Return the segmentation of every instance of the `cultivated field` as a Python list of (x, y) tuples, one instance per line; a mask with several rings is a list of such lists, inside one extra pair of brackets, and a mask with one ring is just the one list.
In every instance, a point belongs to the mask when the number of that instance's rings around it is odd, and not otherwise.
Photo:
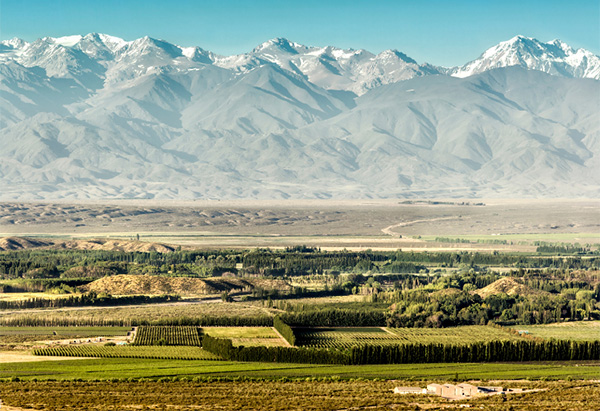
[(63, 361), (46, 361), (5, 363), (0, 370), (0, 379), (16, 377), (25, 380), (71, 380), (82, 379), (86, 380), (137, 379), (142, 378), (159, 379), (164, 377), (237, 379), (244, 378), (275, 380), (284, 378), (293, 379), (319, 378), (326, 379), (407, 379), (437, 381), (451, 381), (457, 377), (461, 380), (528, 379), (534, 380), (547, 379), (557, 380), (564, 379), (585, 379), (598, 380), (599, 361), (579, 361), (531, 363), (451, 363), (353, 365), (302, 364), (217, 361), (199, 361), (128, 358), (102, 358), (70, 360), (65, 356)]
[(140, 346), (162, 345), (175, 346), (201, 346), (202, 328), (195, 326), (141, 326), (136, 329), (134, 344)]
[(62, 346), (36, 349), (32, 352), (38, 356), (90, 357), (109, 358), (140, 358), (178, 360), (221, 360), (218, 356), (206, 351), (199, 347), (183, 346), (115, 346), (81, 345), (76, 345), (72, 346)]
[(27, 348), (33, 346), (38, 346), (53, 343), (66, 343), (76, 340), (82, 340), (95, 339), (100, 337), (125, 339), (131, 327), (6, 327), (2, 326), (0, 329), (0, 348), (9, 349), (13, 349), (18, 346)]
[(307, 347), (343, 349), (365, 344), (381, 346), (408, 343), (423, 343), (464, 344), (497, 340), (516, 340), (522, 338), (509, 333), (503, 330), (486, 326), (463, 326), (448, 328), (403, 328), (353, 327), (323, 328), (299, 328), (295, 329), (298, 339), (298, 345)]
[(273, 347), (278, 346), (284, 347), (288, 345), (285, 342), (276, 332), (273, 328), (269, 327), (203, 327), (204, 333), (217, 338), (226, 338), (231, 339), (234, 346), (269, 346)]
[(535, 337), (546, 338), (563, 339), (579, 341), (591, 341), (600, 340), (600, 321), (587, 321), (585, 322), (580, 321), (576, 322), (566, 322), (541, 325), (526, 325), (514, 326), (511, 328)]
[(239, 303), (207, 302), (199, 302), (197, 303), (170, 303), (125, 307), (78, 307), (58, 309), (35, 309), (14, 311), (0, 311), (0, 325), (13, 325), (26, 324), (30, 322), (40, 322), (59, 325), (66, 323), (70, 325), (85, 325), (89, 324), (101, 326), (108, 324), (121, 324), (129, 327), (133, 321), (138, 320), (152, 323), (167, 319), (188, 318), (195, 318), (207, 316), (216, 317), (244, 317), (251, 318), (267, 316), (272, 317), (272, 311), (255, 305)]

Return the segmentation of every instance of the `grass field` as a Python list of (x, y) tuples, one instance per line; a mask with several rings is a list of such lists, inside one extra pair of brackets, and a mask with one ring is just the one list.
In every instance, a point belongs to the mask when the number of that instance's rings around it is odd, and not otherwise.
[(309, 347), (324, 348), (348, 348), (353, 346), (367, 344), (382, 345), (393, 345), (405, 343), (421, 343), (442, 342), (446, 344), (460, 344), (498, 340), (514, 340), (523, 338), (496, 328), (485, 326), (464, 326), (458, 327), (437, 329), (433, 328), (383, 328), (372, 327), (350, 328), (299, 328), (295, 329), (298, 339), (298, 345)]
[(199, 361), (123, 358), (98, 358), (78, 360), (25, 362), (3, 364), (0, 370), (0, 378), (18, 377), (22, 379), (98, 380), (109, 379), (180, 377), (203, 377), (275, 379), (288, 378), (328, 378), (332, 377), (346, 379), (364, 378), (401, 379), (448, 381), (456, 377), (463, 379), (557, 379), (571, 378), (576, 379), (598, 379), (600, 375), (600, 362), (505, 363), (479, 363), (371, 365), (346, 366), (340, 365), (268, 363), (246, 363), (226, 361)]
[(567, 322), (542, 325), (523, 325), (510, 327), (516, 330), (526, 332), (526, 333), (535, 337), (546, 338), (564, 339), (580, 341), (591, 341), (600, 340), (600, 321), (579, 321), (577, 322)]

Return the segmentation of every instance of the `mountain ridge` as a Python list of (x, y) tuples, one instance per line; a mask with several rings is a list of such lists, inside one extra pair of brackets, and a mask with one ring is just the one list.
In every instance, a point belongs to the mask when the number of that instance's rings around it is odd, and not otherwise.
[[(84, 36), (39, 39), (31, 44), (14, 39), (0, 43), (0, 199), (171, 198), (270, 198), (523, 197), (600, 196), (600, 120), (600, 82), (594, 78), (594, 61), (587, 52), (573, 49), (559, 41), (544, 43), (520, 35), (487, 50), (478, 60), (450, 69), (421, 64), (395, 49), (376, 54), (361, 50), (306, 46), (281, 38), (271, 39), (245, 54), (223, 57), (198, 47), (182, 47), (148, 37), (129, 41), (103, 34), (92, 33)], [(560, 62), (559, 56), (581, 63), (579, 71)]]

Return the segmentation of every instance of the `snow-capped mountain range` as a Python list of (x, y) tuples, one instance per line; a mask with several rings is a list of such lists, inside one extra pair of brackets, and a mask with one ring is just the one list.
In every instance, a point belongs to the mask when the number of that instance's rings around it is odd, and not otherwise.
[(270, 40), (241, 55), (221, 56), (198, 47), (183, 47), (148, 37), (127, 41), (107, 34), (93, 34), (41, 39), (31, 43), (15, 38), (0, 43), (0, 199), (117, 198), (272, 198), (445, 197), (500, 196), (504, 197), (571, 196), (600, 196), (600, 58), (585, 49), (575, 50), (559, 40), (546, 43), (520, 35), (487, 50), (477, 59), (460, 67), (447, 68), (418, 63), (398, 50), (387, 50), (376, 55), (364, 50), (345, 50), (333, 47), (309, 47), (280, 38)]

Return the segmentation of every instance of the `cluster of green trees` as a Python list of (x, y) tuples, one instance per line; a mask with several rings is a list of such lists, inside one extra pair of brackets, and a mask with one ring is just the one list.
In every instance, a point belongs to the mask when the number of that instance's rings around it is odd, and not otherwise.
[(502, 277), (495, 273), (475, 273), (469, 272), (435, 278), (427, 277), (428, 284), (412, 289), (408, 287), (391, 291), (377, 293), (369, 296), (369, 301), (387, 304), (393, 308), (387, 321), (389, 326), (418, 327), (443, 327), (461, 325), (484, 324), (493, 321), (509, 324), (541, 324), (566, 320), (600, 319), (600, 275), (597, 271), (548, 269), (541, 270), (521, 269), (510, 272), (509, 276), (515, 278), (515, 282), (524, 286), (525, 295), (508, 295), (500, 292), (483, 298), (473, 292), (490, 284)]
[(179, 301), (181, 297), (172, 295), (155, 296), (137, 295), (116, 297), (104, 294), (97, 294), (93, 292), (64, 298), (34, 298), (12, 301), (0, 300), (0, 309), (20, 309), (43, 308), (77, 307), (88, 306), (101, 306), (132, 305)]
[[(94, 280), (91, 278), (84, 278), (62, 279), (46, 278), (44, 279), (26, 279), (8, 280), (4, 282), (0, 282), (0, 292), (5, 293), (21, 293), (44, 292), (55, 292), (59, 294), (67, 293), (75, 291), (77, 288)], [(64, 289), (64, 293), (60, 291)]]
[(218, 275), (227, 271), (235, 271), (235, 265), (241, 261), (241, 253), (237, 251), (178, 251), (170, 253), (146, 252), (132, 252), (89, 250), (23, 250), (19, 251), (0, 252), (0, 278), (98, 278), (109, 275), (124, 274), (152, 274), (202, 276), (209, 276)]
[(377, 298), (393, 302), (392, 309), (387, 320), (387, 325), (395, 327), (445, 327), (463, 325), (484, 325), (491, 321), (495, 321), (504, 324), (544, 324), (566, 320), (577, 320), (600, 319), (600, 312), (597, 301), (588, 293), (579, 293), (580, 299), (569, 300), (563, 296), (554, 297), (545, 295), (527, 296), (511, 296), (504, 294), (496, 294), (483, 298), (467, 291), (435, 292), (429, 292), (420, 290), (378, 294)]
[(293, 326), (333, 327), (334, 326), (342, 327), (363, 326), (385, 326), (387, 316), (386, 312), (379, 310), (373, 310), (366, 307), (360, 310), (356, 309), (327, 309), (297, 312), (285, 313), (281, 315), (281, 320), (286, 324)]
[(592, 246), (588, 245), (583, 246), (578, 243), (573, 244), (553, 243), (542, 242), (540, 241), (533, 244), (537, 246), (536, 251), (540, 253), (565, 254), (596, 254), (600, 253), (600, 248), (592, 249)]
[(600, 360), (600, 341), (593, 342), (560, 340), (534, 341), (523, 340), (519, 341), (497, 341), (484, 342), (461, 345), (438, 344), (434, 343), (422, 344), (417, 343), (388, 346), (367, 345), (350, 348), (350, 364), (381, 364), (463, 362), (552, 361), (587, 360)]
[(294, 346), (296, 342), (296, 337), (291, 327), (284, 322), (279, 316), (275, 316), (273, 320), (273, 326), (290, 345)]
[(296, 363), (321, 364), (349, 364), (350, 358), (348, 353), (334, 350), (308, 348), (268, 347), (263, 346), (251, 347), (245, 347), (243, 346), (235, 347), (230, 339), (219, 338), (215, 338), (205, 333), (202, 344), (204, 350), (217, 355), (227, 360), (235, 361), (254, 362), (273, 362)]
[(187, 317), (165, 318), (153, 320), (149, 320), (145, 318), (121, 319), (109, 319), (94, 317), (71, 318), (61, 315), (48, 315), (43, 317), (37, 316), (26, 316), (10, 318), (0, 318), (0, 325), (7, 326), (36, 326), (43, 327), (66, 326), (120, 326), (120, 327), (157, 325), (160, 326), (196, 326), (200, 327), (205, 326), (222, 326), (241, 327), (245, 326), (252, 327), (273, 327), (273, 317), (268, 315), (251, 316), (205, 316)]
[(600, 298), (600, 273), (595, 270), (574, 270), (552, 269), (535, 270), (531, 269), (520, 269), (518, 270), (512, 270), (507, 274), (516, 279), (526, 286), (555, 294), (576, 292), (582, 290), (593, 291), (599, 300)]
[(331, 349), (272, 347), (235, 347), (229, 339), (215, 338), (205, 335), (203, 341), (203, 348), (207, 351), (220, 356), (225, 359), (236, 361), (279, 362), (325, 364), (382, 364), (464, 362), (549, 361), (600, 360), (600, 342), (557, 340), (538, 341), (522, 340), (513, 341), (502, 340), (456, 345), (437, 343), (415, 343), (392, 345), (376, 345), (368, 344), (354, 347), (343, 351)]
[[(0, 252), (0, 278), (97, 278), (108, 275), (121, 274), (153, 274), (204, 277), (219, 275), (226, 272), (272, 276), (292, 276), (341, 272), (368, 273), (410, 273), (427, 272), (433, 267), (452, 267), (505, 266), (529, 268), (582, 269), (600, 269), (600, 258), (574, 255), (562, 258), (517, 255), (500, 253), (442, 252), (374, 252), (369, 250), (362, 252), (328, 252), (306, 247), (296, 247), (291, 249), (278, 251), (268, 250), (241, 251), (235, 250), (177, 251), (169, 253), (147, 252), (129, 252), (86, 250), (37, 250)], [(238, 263), (244, 268), (238, 269)]]

